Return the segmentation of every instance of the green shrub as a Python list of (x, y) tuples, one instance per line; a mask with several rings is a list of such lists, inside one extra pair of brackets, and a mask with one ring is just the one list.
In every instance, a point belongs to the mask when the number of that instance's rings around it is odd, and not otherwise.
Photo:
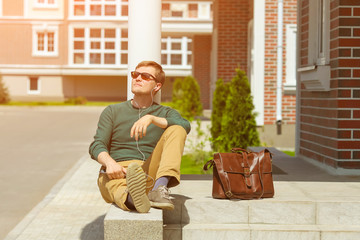
[[(217, 116), (212, 116), (212, 121), (214, 120), (215, 127), (211, 133), (214, 142), (215, 148), (214, 150), (222, 152), (228, 152), (235, 147), (240, 147), (245, 149), (249, 146), (256, 146), (260, 145), (259, 135), (257, 131), (255, 117), (253, 101), (250, 90), (250, 86), (247, 78), (244, 72), (236, 68), (236, 74), (228, 86), (220, 81), (217, 84), (218, 91), (223, 91), (226, 97), (225, 106), (223, 101), (225, 97), (218, 93), (214, 99), (213, 105), (217, 107), (217, 112), (211, 114), (219, 115)], [(219, 125), (219, 116), (221, 117), (221, 125)], [(218, 110), (222, 107), (222, 110)]]
[(222, 79), (218, 79), (216, 83), (216, 87), (214, 92), (213, 105), (211, 119), (211, 129), (210, 127), (211, 139), (212, 147), (214, 151), (218, 151), (221, 144), (221, 129), (222, 117), (225, 109), (227, 96), (228, 96), (229, 88), (229, 84), (225, 84)]
[(79, 96), (75, 98), (70, 98), (65, 101), (66, 104), (77, 105), (84, 105), (88, 102), (87, 101), (86, 97)]
[(183, 91), (182, 87), (183, 79), (181, 78), (176, 78), (173, 84), (172, 95), (172, 103), (175, 104), (183, 98)]
[(172, 100), (174, 108), (178, 110), (183, 117), (191, 121), (197, 116), (202, 115), (202, 104), (200, 100), (200, 88), (195, 78), (191, 76), (188, 76), (183, 79), (179, 78), (176, 79), (173, 85), (173, 91)]
[(10, 102), (10, 98), (8, 90), (5, 86), (2, 81), (2, 77), (0, 74), (0, 104), (6, 104)]

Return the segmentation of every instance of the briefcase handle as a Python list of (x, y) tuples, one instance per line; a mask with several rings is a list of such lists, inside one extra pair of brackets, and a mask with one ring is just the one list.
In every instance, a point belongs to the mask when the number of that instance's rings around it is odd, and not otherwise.
[(244, 152), (248, 154), (249, 153), (251, 153), (251, 151), (248, 151), (242, 148), (232, 148), (231, 151), (233, 153)]

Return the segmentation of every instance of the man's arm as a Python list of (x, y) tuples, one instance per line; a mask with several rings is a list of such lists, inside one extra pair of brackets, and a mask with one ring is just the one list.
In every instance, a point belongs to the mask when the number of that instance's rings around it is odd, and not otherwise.
[(97, 161), (103, 166), (106, 168), (106, 173), (110, 179), (117, 179), (124, 178), (126, 175), (126, 169), (118, 164), (107, 152), (101, 152), (98, 156), (98, 157)]
[(92, 158), (97, 161), (106, 168), (106, 173), (110, 179), (124, 178), (127, 170), (120, 166), (108, 153), (111, 139), (113, 124), (112, 120), (111, 107), (105, 108), (100, 117), (96, 134), (94, 137), (94, 141), (91, 144), (89, 148), (89, 152)]
[(137, 121), (135, 122), (130, 131), (130, 136), (135, 138), (136, 142), (139, 138), (146, 136), (147, 127), (151, 124), (153, 124), (161, 128), (166, 128), (168, 125), (168, 123), (166, 119), (161, 117), (159, 117), (152, 115), (146, 115), (142, 117)]
[(109, 152), (112, 133), (113, 126), (111, 109), (108, 105), (101, 114), (98, 123), (98, 125), (95, 136), (94, 135), (94, 140), (90, 145), (89, 149), (89, 153), (92, 159), (97, 160), (98, 160), (98, 155), (102, 152)]
[(179, 112), (174, 109), (170, 109), (167, 114), (166, 119), (168, 123), (168, 126), (176, 125), (180, 125), (181, 126), (185, 129), (187, 133), (189, 133), (191, 129), (191, 126), (188, 120), (184, 119), (180, 114)]

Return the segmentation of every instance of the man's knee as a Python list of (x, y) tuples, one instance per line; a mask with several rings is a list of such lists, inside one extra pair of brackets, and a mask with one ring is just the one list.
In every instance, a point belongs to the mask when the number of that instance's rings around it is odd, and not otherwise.
[(178, 125), (173, 125), (169, 127), (165, 130), (165, 132), (163, 133), (170, 134), (174, 134), (176, 136), (181, 137), (185, 137), (186, 139), (187, 134), (185, 129), (182, 126)]

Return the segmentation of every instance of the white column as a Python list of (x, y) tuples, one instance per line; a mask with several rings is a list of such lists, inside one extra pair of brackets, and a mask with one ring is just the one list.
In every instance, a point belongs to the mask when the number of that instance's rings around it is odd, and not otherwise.
[[(296, 118), (295, 122), (296, 126), (295, 131), (295, 155), (298, 157), (300, 154), (300, 111), (301, 107), (300, 102), (301, 104), (301, 99), (300, 94), (301, 96), (301, 90), (300, 73), (296, 71)], [(300, 54), (301, 46), (300, 42), (301, 38), (300, 39), (301, 33), (300, 21), (301, 15), (301, 3), (299, 0), (297, 3), (297, 32), (296, 36), (297, 40), (296, 47), (296, 68), (297, 70), (300, 66)]]
[(251, 80), (251, 89), (253, 96), (255, 110), (258, 114), (256, 118), (256, 122), (258, 126), (264, 125), (264, 72), (265, 64), (264, 65), (265, 46), (265, 0), (254, 0), (254, 25), (253, 29), (254, 43), (254, 79)]
[(278, 0), (278, 21), (277, 25), (278, 29), (277, 38), (277, 88), (276, 109), (276, 121), (281, 123), (282, 119), (282, 83), (283, 73), (282, 75), (283, 69), (283, 17), (283, 0)]
[[(145, 60), (150, 60), (161, 64), (161, 0), (131, 0), (129, 3), (128, 38), (128, 75), (127, 98), (128, 100), (133, 98), (133, 95), (131, 91), (131, 80), (130, 72), (133, 71), (138, 63)], [(156, 96), (154, 101), (159, 103), (161, 98), (160, 91)]]

